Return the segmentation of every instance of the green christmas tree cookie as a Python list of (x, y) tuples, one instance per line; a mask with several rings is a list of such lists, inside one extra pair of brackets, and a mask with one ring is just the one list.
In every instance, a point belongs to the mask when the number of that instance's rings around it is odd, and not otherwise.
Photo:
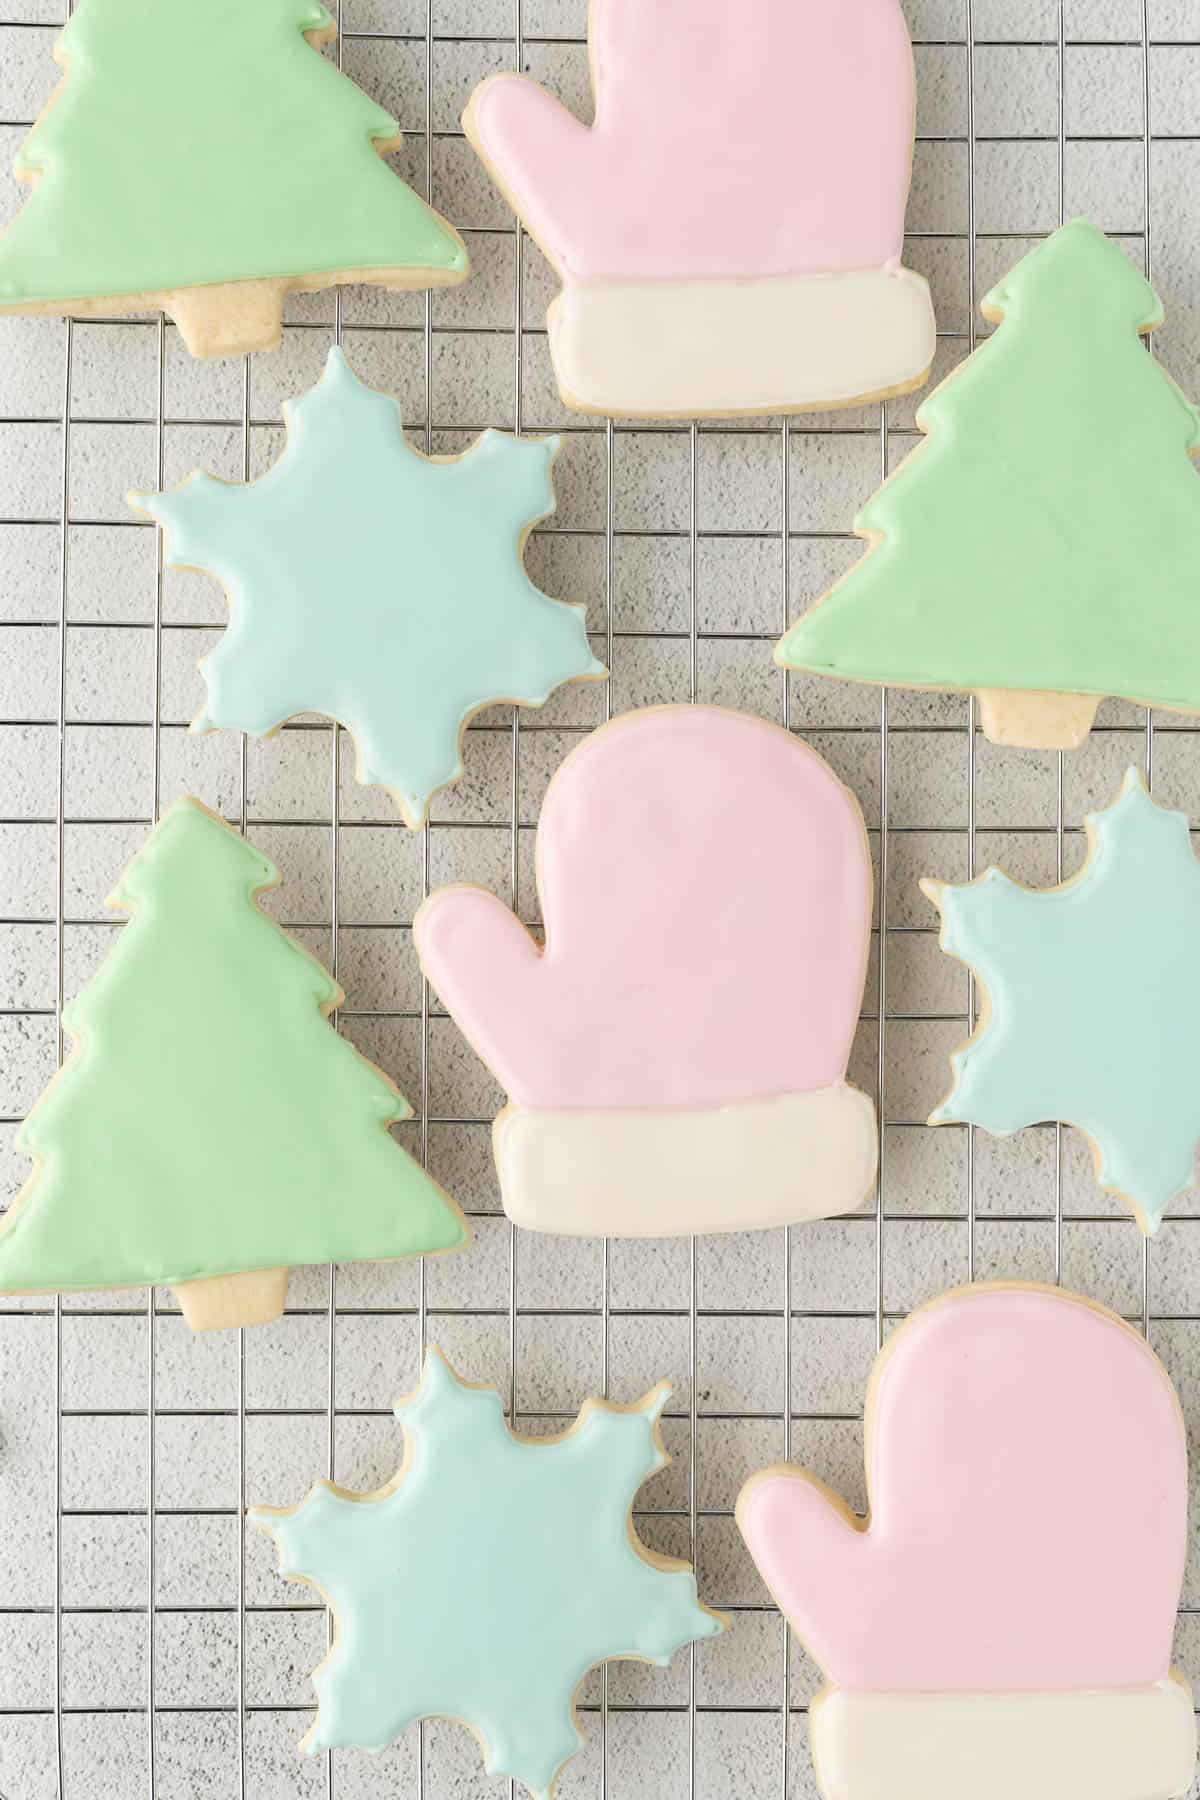
[(1200, 417), (1144, 348), (1143, 338), (1163, 321), (1161, 303), (1122, 252), (1082, 219), (1066, 226), (1027, 256), (985, 300), (983, 312), (1002, 327), (919, 408), (918, 424), (929, 437), (865, 507), (854, 527), (873, 547), (829, 595), (796, 623), (776, 650), (783, 666), (872, 683), (976, 692), (987, 737), (998, 743), (1045, 748), (1075, 748), (1087, 737), (1100, 699), (1110, 695), (1181, 712), (1200, 712), (1200, 488), (1191, 459), (1200, 454)]
[(175, 321), (194, 356), (228, 355), (278, 344), (284, 295), (350, 281), (420, 289), (460, 282), (468, 272), (467, 252), (457, 234), (389, 169), (381, 158), (401, 144), (398, 125), (318, 51), (336, 32), (325, 7), (309, 0), (83, 0), (57, 40), (54, 56), (68, 71), (17, 158), (16, 174), (34, 186), (33, 196), (0, 239), (0, 312), (89, 315), (163, 308)]
[(279, 881), (272, 864), (198, 802), (187, 798), (174, 806), (127, 869), (111, 903), (132, 913), (104, 964), (62, 1015), (76, 1047), (21, 1129), (17, 1145), (35, 1161), (34, 1171), (0, 1228), (0, 1292), (47, 1292), (164, 1284), (174, 1288), (192, 1328), (265, 1322), (284, 1308), (288, 1265), (391, 1259), (458, 1247), (468, 1236), (458, 1208), (392, 1138), (388, 1127), (412, 1111), (392, 1083), (326, 1022), (344, 995), (323, 967), (261, 910), (255, 897)]
[(629, 1407), (588, 1400), (572, 1428), (556, 1438), (528, 1438), (510, 1432), (497, 1391), (462, 1382), (437, 1349), (429, 1349), (419, 1390), (395, 1407), (406, 1435), (405, 1464), (383, 1490), (360, 1496), (323, 1481), (294, 1509), (256, 1508), (249, 1517), (274, 1535), (284, 1575), (315, 1584), (335, 1613), (334, 1649), (314, 1673), (319, 1716), (300, 1748), (310, 1752), (341, 1746), (381, 1750), (421, 1717), (447, 1716), (468, 1724), (482, 1741), (488, 1776), (509, 1775), (544, 1800), (583, 1740), (572, 1712), (576, 1693), (588, 1670), (609, 1659), (634, 1658), (663, 1666), (684, 1644), (716, 1635), (724, 1622), (700, 1603), (691, 1567), (651, 1553), (636, 1535), (631, 1512), (639, 1486), (667, 1463), (658, 1423), (670, 1389), (663, 1384)]
[(202, 665), (209, 699), (193, 730), (229, 727), (263, 737), (297, 713), (319, 711), (344, 723), (357, 745), (359, 781), (385, 786), (414, 830), (424, 822), (432, 793), (462, 775), (461, 737), (473, 713), (500, 700), (541, 706), (562, 683), (606, 674), (589, 647), (583, 606), (554, 600), (532, 585), (521, 561), (529, 532), (555, 505), (551, 471), (559, 440), (508, 436), (489, 429), (462, 456), (424, 457), (406, 440), (396, 399), (360, 382), (336, 346), (317, 387), (285, 407), (289, 438), (282, 458), (256, 482), (233, 485), (198, 472), (172, 492), (129, 496), (163, 525), (171, 565), (206, 569), (224, 582), (230, 601), (230, 629)]

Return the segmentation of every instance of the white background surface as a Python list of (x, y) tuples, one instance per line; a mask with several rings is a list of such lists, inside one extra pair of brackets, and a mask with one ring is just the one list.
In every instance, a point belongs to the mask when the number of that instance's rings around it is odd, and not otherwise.
[[(884, 755), (879, 692), (793, 677), (789, 716), (861, 796), (878, 859), (881, 821), (888, 826), (886, 1025), (880, 1058), (878, 954), (873, 956), (852, 1078), (885, 1100), (882, 1212), (795, 1230), (747, 1238), (681, 1243), (611, 1244), (512, 1235), (497, 1206), (487, 1128), (500, 1094), (436, 1009), (425, 1035), (408, 923), (421, 892), (423, 851), (378, 791), (356, 788), (348, 742), (341, 753), (337, 968), (349, 1000), (343, 1028), (420, 1104), (427, 1084), (430, 1166), (476, 1216), (472, 1249), (429, 1266), (338, 1271), (332, 1332), (325, 1271), (292, 1277), (290, 1317), (244, 1335), (191, 1336), (160, 1291), (152, 1326), (144, 1293), (64, 1301), (4, 1302), (0, 1329), (0, 1792), (14, 1800), (56, 1796), (56, 1329), (61, 1330), (61, 1690), (64, 1793), (72, 1800), (288, 1800), (330, 1792), (326, 1760), (297, 1758), (326, 1616), (277, 1577), (268, 1539), (250, 1533), (238, 1616), (239, 1504), (294, 1502), (330, 1461), (340, 1482), (370, 1488), (393, 1472), (402, 1447), (389, 1402), (415, 1382), (422, 1324), (468, 1377), (510, 1387), (526, 1428), (545, 1428), (602, 1387), (627, 1400), (663, 1376), (673, 1381), (672, 1468), (643, 1491), (640, 1527), (652, 1545), (687, 1554), (694, 1456), (695, 1554), (704, 1598), (736, 1612), (733, 1631), (668, 1670), (614, 1668), (608, 1719), (587, 1713), (588, 1746), (561, 1781), (562, 1800), (750, 1800), (814, 1794), (802, 1712), (815, 1672), (794, 1648), (785, 1761), (784, 1632), (737, 1537), (730, 1510), (743, 1476), (789, 1450), (862, 1505), (860, 1405), (879, 1328), (969, 1274), (1062, 1280), (1142, 1321), (1179, 1385), (1191, 1424), (1200, 1418), (1200, 1229), (1191, 1195), (1146, 1254), (1134, 1223), (1094, 1187), (1084, 1145), (1047, 1127), (1003, 1144), (919, 1125), (947, 1084), (947, 1051), (966, 1035), (967, 975), (940, 954), (919, 874), (960, 878), (996, 859), (1027, 879), (1054, 880), (1059, 852), (1059, 760), (973, 740), (965, 699), (894, 694)], [(523, 252), (521, 394), (516, 393), (517, 260), (510, 216), (457, 131), (473, 83), (519, 61), (509, 0), (417, 0), (345, 0), (346, 43), (345, 66), (412, 131), (396, 166), (423, 187), (427, 112), (433, 123), (433, 201), (466, 231), (475, 273), (463, 289), (426, 300), (348, 290), (343, 342), (359, 374), (398, 393), (420, 444), (429, 403), (434, 450), (456, 449), (485, 424), (564, 429), (557, 519), (529, 547), (529, 569), (553, 594), (587, 601), (597, 653), (611, 656), (613, 708), (691, 697), (733, 705), (782, 721), (786, 696), (769, 643), (858, 553), (847, 531), (856, 508), (912, 444), (912, 401), (836, 418), (724, 428), (613, 431), (560, 410), (542, 331), (551, 278), (535, 248)], [(969, 349), (973, 228), (976, 297), (1065, 212), (1087, 211), (1151, 268), (1169, 312), (1159, 351), (1187, 391), (1200, 394), (1200, 9), (1195, 0), (1148, 0), (1152, 199), (1147, 215), (1142, 0), (1065, 0), (1065, 68), (1057, 0), (974, 0), (967, 50), (968, 0), (908, 0), (921, 86), (909, 261), (933, 279), (943, 374)], [(202, 694), (194, 663), (220, 632), (225, 602), (210, 579), (167, 573), (157, 638), (155, 533), (125, 509), (125, 490), (157, 482), (160, 327), (126, 322), (74, 328), (67, 459), (63, 946), (68, 998), (113, 941), (102, 898), (149, 826), (157, 765), (162, 805), (188, 790), (237, 820), (243, 807), (242, 749), (234, 734), (187, 735)], [(11, 1197), (26, 1174), (11, 1135), (55, 1066), (58, 739), (65, 325), (0, 320), (0, 918), (0, 1179)], [(576, 687), (522, 722), (515, 749), (509, 713), (488, 716), (468, 739), (466, 780), (436, 800), (427, 853), (431, 882), (473, 878), (508, 896), (514, 816), (519, 817), (519, 906), (533, 919), (532, 827), (549, 773), (605, 708), (604, 687)], [(333, 336), (332, 297), (294, 303), (281, 352), (242, 362), (192, 363), (169, 326), (162, 341), (162, 472), (173, 483), (199, 464), (240, 479), (247, 380), (252, 471), (278, 454), (280, 401), (313, 383)], [(272, 908), (323, 958), (331, 957), (332, 733), (304, 726), (246, 751), (243, 802), (253, 837), (285, 874)], [(416, 1730), (381, 1758), (338, 1752), (331, 1770), (337, 1800), (488, 1795), (475, 1743), (459, 1726), (427, 1727), (421, 1788)], [(0, 158), (6, 166), (56, 77), (50, 53), (62, 0), (0, 0)], [(1105, 803), (1149, 747), (1144, 712), (1108, 703), (1086, 748), (1061, 765), (1062, 865), (1078, 866), (1082, 812)], [(524, 0), (524, 66), (587, 111), (583, 0)], [(1192, 722), (1165, 716), (1152, 732), (1154, 792), (1200, 817), (1200, 752)], [(1044, 1529), (1067, 1537), (1087, 1494), (1043, 1495)], [(1185, 1609), (1177, 1658), (1200, 1676), (1200, 1626)], [(147, 1619), (152, 1432), (155, 1614)], [(479, 1530), (505, 1533), (481, 1493)], [(738, 880), (714, 844), (713, 880)], [(1200, 1607), (1200, 1556), (1183, 1598)]]

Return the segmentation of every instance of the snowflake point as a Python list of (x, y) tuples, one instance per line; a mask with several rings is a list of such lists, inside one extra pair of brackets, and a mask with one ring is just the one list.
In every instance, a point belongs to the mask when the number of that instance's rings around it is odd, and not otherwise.
[(397, 1417), (425, 1401), (431, 1396), (452, 1389), (464, 1389), (469, 1385), (460, 1378), (449, 1360), (438, 1345), (432, 1343), (427, 1345), (422, 1363), (420, 1377), (417, 1387), (399, 1398), (393, 1405), (393, 1412)]
[(296, 1507), (279, 1507), (260, 1505), (247, 1508), (246, 1518), (250, 1524), (273, 1535), (275, 1527), (275, 1521), (289, 1517), (296, 1511)]
[(647, 1392), (637, 1404), (637, 1410), (644, 1412), (655, 1421), (660, 1420), (667, 1402), (673, 1391), (672, 1385), (667, 1380), (657, 1384)]

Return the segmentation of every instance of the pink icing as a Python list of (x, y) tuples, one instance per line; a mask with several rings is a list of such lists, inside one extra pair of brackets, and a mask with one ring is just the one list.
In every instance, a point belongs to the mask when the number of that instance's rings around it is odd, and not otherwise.
[(443, 889), (422, 906), (415, 925), (418, 953), (429, 978), (461, 1028), (516, 1102), (548, 1108), (709, 1106), (822, 1088), (843, 1079), (862, 994), (871, 905), (871, 872), (865, 834), (856, 803), (817, 754), (782, 729), (746, 715), (701, 707), (668, 707), (629, 714), (586, 739), (566, 760), (547, 792), (538, 829), (538, 877), (547, 944), (544, 954), (498, 898), (477, 888)]
[(596, 94), (596, 123), (589, 129), (531, 82), (513, 74), (491, 79), (475, 95), (470, 114), (475, 141), (530, 230), (563, 274), (581, 280), (609, 277), (673, 278), (795, 274), (881, 267), (900, 256), (912, 152), (914, 97), (912, 51), (898, 0), (600, 0), (593, 0), (591, 38)]
[(1184, 1424), (1170, 1380), (1143, 1342), (1117, 1320), (1058, 1290), (982, 1288), (955, 1294), (917, 1313), (883, 1363), (869, 1406), (871, 1521), (864, 1533), (816, 1485), (789, 1475), (767, 1475), (751, 1485), (741, 1510), (742, 1528), (756, 1561), (792, 1625), (835, 1684), (852, 1689), (891, 1692), (1049, 1692), (1151, 1684), (1167, 1676), (1186, 1549), (1187, 1474)]

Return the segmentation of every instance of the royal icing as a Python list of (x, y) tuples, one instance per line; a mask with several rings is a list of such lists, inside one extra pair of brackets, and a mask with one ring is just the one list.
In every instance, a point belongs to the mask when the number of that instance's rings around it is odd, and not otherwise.
[(919, 386), (932, 362), (935, 332), (927, 285), (900, 265), (913, 140), (913, 60), (898, 0), (758, 0), (753, 31), (728, 0), (592, 0), (590, 42), (596, 100), (594, 125), (587, 127), (535, 84), (519, 75), (494, 76), (476, 90), (463, 120), (467, 135), (565, 284), (550, 314), (551, 347), (564, 400), (583, 410), (656, 415), (795, 410)]
[(458, 235), (388, 168), (378, 152), (400, 143), (398, 125), (312, 46), (333, 35), (331, 15), (308, 0), (84, 0), (57, 40), (55, 56), (68, 70), (63, 84), (19, 154), (17, 175), (37, 184), (29, 202), (0, 239), (0, 310), (80, 298), (160, 293), (216, 283), (353, 271), (360, 280), (394, 277), (405, 284), (461, 280), (467, 274), (467, 256)]
[(1156, 807), (1136, 770), (1129, 770), (1116, 803), (1086, 820), (1092, 852), (1081, 873), (1060, 887), (1031, 892), (994, 867), (968, 886), (921, 883), (942, 914), (942, 947), (974, 969), (988, 996), (979, 1031), (952, 1059), (956, 1085), (929, 1123), (970, 1122), (1003, 1136), (1045, 1119), (1067, 1121), (1086, 1132), (1095, 1146), (1099, 1181), (1129, 1201), (1146, 1232), (1156, 1231), (1172, 1198), (1193, 1185), (1200, 1107), (1192, 1072), (1192, 1022), (1200, 1009), (1200, 867), (1193, 852), (1186, 815)]
[(858, 804), (819, 756), (796, 737), (756, 717), (707, 707), (665, 707), (627, 714), (590, 736), (567, 758), (548, 788), (537, 830), (537, 876), (546, 940), (544, 951), (499, 898), (477, 887), (446, 888), (419, 909), (413, 932), (423, 968), (457, 1023), (510, 1096), (494, 1132), (504, 1203), (513, 1219), (544, 1229), (632, 1235), (747, 1228), (850, 1210), (862, 1200), (874, 1177), (876, 1135), (872, 1103), (844, 1080), (863, 989), (871, 910), (871, 864)]
[(99, 971), (64, 1011), (63, 1023), (77, 1044), (22, 1128), (18, 1142), (36, 1168), (0, 1230), (0, 1291), (48, 1291), (178, 1283), (280, 1265), (387, 1259), (459, 1246), (468, 1234), (455, 1205), (391, 1136), (388, 1127), (412, 1110), (390, 1082), (325, 1021), (344, 995), (325, 969), (261, 910), (254, 897), (279, 880), (270, 862), (196, 801), (186, 798), (173, 807), (127, 869), (111, 903), (132, 913)]
[(1143, 1339), (1115, 1316), (1062, 1289), (985, 1285), (956, 1291), (920, 1309), (893, 1335), (875, 1366), (866, 1411), (869, 1518), (859, 1520), (815, 1478), (792, 1466), (753, 1476), (738, 1501), (738, 1524), (772, 1594), (831, 1684), (811, 1711), (814, 1759), (825, 1800), (950, 1800), (965, 1793), (991, 1800), (1060, 1800), (1069, 1793), (1114, 1800), (1163, 1800), (1190, 1787), (1196, 1752), (1190, 1696), (1168, 1669), (1187, 1545), (1187, 1453), (1183, 1416), (1169, 1378)]
[[(1200, 615), (1196, 595), (1200, 550), (1200, 489), (1191, 460), (1200, 450), (1198, 414), (1144, 349), (1142, 337), (1162, 322), (1162, 309), (1154, 293), (1118, 247), (1082, 219), (1067, 226), (1029, 254), (986, 299), (983, 310), (1002, 327), (920, 407), (918, 422), (929, 438), (865, 507), (854, 527), (873, 547), (834, 590), (792, 627), (776, 653), (783, 665), (856, 680), (982, 692), (985, 730), (1001, 740), (1068, 748), (1085, 735), (1095, 705), (1085, 706), (1081, 725), (1065, 734), (1032, 703), (1055, 712), (1065, 696), (1118, 696), (1186, 711), (1200, 709)], [(1024, 706), (1033, 716), (1009, 738), (989, 706)]]
[(809, 1709), (820, 1790), (827, 1800), (1012, 1800), (1180, 1800), (1190, 1792), (1195, 1760), (1195, 1723), (1191, 1694), (1182, 1679), (1172, 1677), (1146, 1687), (1113, 1693), (915, 1696), (829, 1691)]
[(359, 780), (388, 788), (413, 829), (424, 823), (431, 794), (463, 773), (459, 742), (470, 715), (498, 699), (540, 705), (565, 681), (605, 675), (588, 644), (583, 607), (552, 600), (531, 584), (520, 559), (531, 526), (554, 509), (551, 467), (559, 440), (516, 438), (488, 430), (459, 458), (425, 458), (406, 441), (396, 400), (360, 383), (336, 346), (318, 386), (286, 408), (290, 435), (283, 456), (266, 475), (244, 487), (198, 473), (170, 493), (130, 497), (164, 525), (170, 564), (205, 568), (226, 584), (231, 626), (204, 664), (208, 701), (193, 729), (228, 727), (264, 736), (297, 712), (320, 711), (345, 723), (357, 743)]
[(663, 1666), (681, 1645), (717, 1634), (722, 1620), (700, 1605), (690, 1566), (651, 1555), (635, 1535), (630, 1511), (639, 1486), (666, 1463), (657, 1424), (670, 1389), (661, 1386), (630, 1409), (589, 1401), (572, 1429), (558, 1439), (528, 1439), (510, 1433), (497, 1392), (463, 1383), (436, 1349), (429, 1350), (418, 1392), (395, 1407), (406, 1434), (405, 1465), (390, 1484), (375, 1495), (354, 1495), (323, 1481), (293, 1510), (253, 1509), (251, 1519), (275, 1535), (284, 1574), (316, 1583), (333, 1610), (336, 1628), (332, 1653), (314, 1674), (319, 1714), (302, 1747), (311, 1752), (344, 1745), (381, 1749), (421, 1717), (450, 1716), (469, 1724), (484, 1742), (487, 1775), (513, 1777), (544, 1798), (582, 1741), (573, 1713), (574, 1695), (588, 1669), (608, 1659), (631, 1656)]

